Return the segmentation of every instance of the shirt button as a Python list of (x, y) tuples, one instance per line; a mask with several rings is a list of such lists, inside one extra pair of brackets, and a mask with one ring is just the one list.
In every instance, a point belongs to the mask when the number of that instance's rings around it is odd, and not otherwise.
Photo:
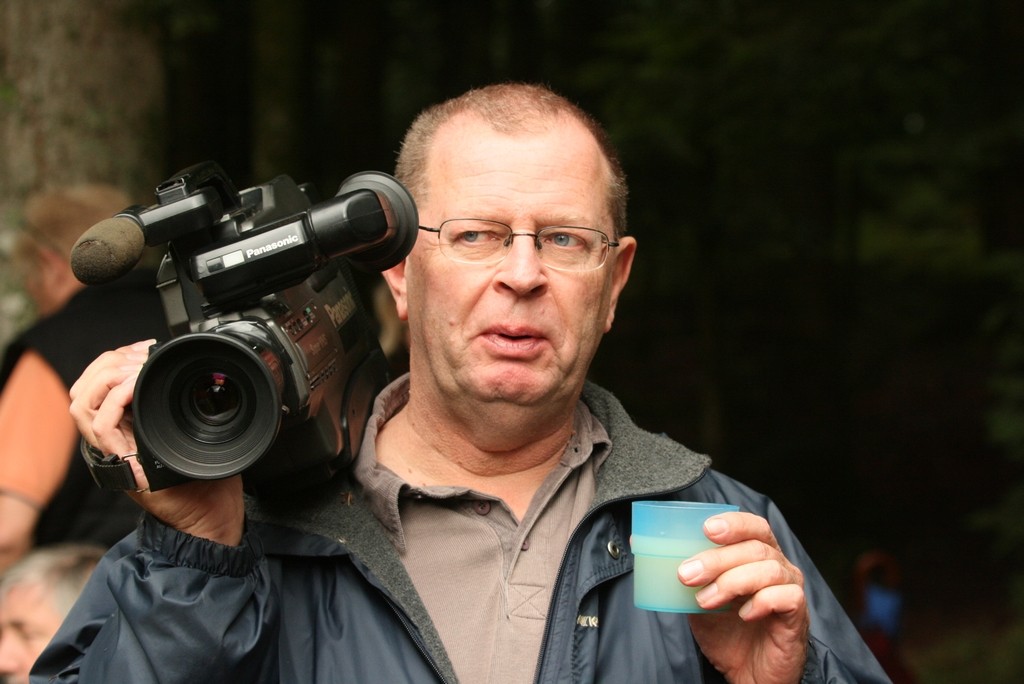
[(529, 539), (524, 539), (521, 548), (522, 551), (526, 551), (530, 548), (530, 543)]
[(476, 513), (483, 516), (488, 514), (491, 509), (491, 505), (489, 501), (476, 501), (473, 503), (473, 507)]
[(621, 549), (617, 543), (613, 540), (608, 542), (607, 547), (606, 547), (609, 554), (612, 558), (617, 560), (621, 555)]

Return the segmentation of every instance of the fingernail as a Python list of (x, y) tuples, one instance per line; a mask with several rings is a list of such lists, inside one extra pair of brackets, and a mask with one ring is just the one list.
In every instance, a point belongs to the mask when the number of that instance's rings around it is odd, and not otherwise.
[(144, 352), (148, 352), (149, 348), (156, 342), (153, 338), (148, 340), (141, 341), (131, 344), (130, 348), (136, 351)]
[(698, 560), (691, 560), (683, 563), (679, 569), (679, 576), (685, 581), (689, 581), (701, 575), (704, 571), (704, 567), (702, 562)]
[(728, 524), (720, 518), (713, 517), (707, 520), (704, 526), (707, 533), (714, 535), (722, 534), (728, 530)]
[(696, 593), (695, 597), (701, 605), (718, 593), (718, 588), (716, 583), (713, 583), (706, 586)]

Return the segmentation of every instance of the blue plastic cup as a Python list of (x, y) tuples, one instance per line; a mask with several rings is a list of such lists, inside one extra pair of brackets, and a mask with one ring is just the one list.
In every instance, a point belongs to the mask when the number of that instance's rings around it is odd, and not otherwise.
[(679, 580), (678, 569), (682, 562), (700, 552), (717, 546), (704, 535), (703, 524), (707, 519), (721, 513), (740, 510), (736, 505), (711, 503), (666, 501), (638, 501), (632, 503), (632, 527), (631, 548), (635, 557), (634, 572), (634, 605), (638, 608), (655, 611), (682, 613), (699, 613), (708, 612), (698, 606), (695, 596), (700, 587), (688, 587)]

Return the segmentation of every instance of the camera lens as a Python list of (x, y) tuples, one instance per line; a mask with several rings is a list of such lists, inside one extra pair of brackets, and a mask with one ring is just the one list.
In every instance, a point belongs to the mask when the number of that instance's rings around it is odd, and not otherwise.
[[(171, 402), (167, 407), (172, 423), (166, 424), (181, 433), (182, 437), (208, 453), (214, 453), (213, 445), (224, 445), (238, 439), (254, 429), (253, 421), (260, 392), (256, 383), (260, 378), (259, 368), (242, 362), (245, 357), (233, 358), (225, 354), (225, 349), (218, 349), (214, 356), (184, 356), (180, 353), (168, 358), (173, 365), (165, 368), (166, 391)], [(239, 444), (247, 444), (244, 438)]]
[(238, 387), (225, 373), (214, 371), (198, 379), (192, 386), (190, 407), (194, 415), (201, 421), (212, 426), (221, 426), (229, 422), (237, 416), (242, 404), (242, 399)]
[(271, 352), (269, 340), (240, 339), (226, 333), (205, 332), (183, 335), (157, 347), (145, 364), (137, 382), (133, 404), (134, 430), (141, 453), (180, 474), (193, 479), (217, 479), (237, 474), (252, 465), (268, 451), (276, 438), (281, 419), (283, 379), (272, 371), (280, 367), (280, 360)]

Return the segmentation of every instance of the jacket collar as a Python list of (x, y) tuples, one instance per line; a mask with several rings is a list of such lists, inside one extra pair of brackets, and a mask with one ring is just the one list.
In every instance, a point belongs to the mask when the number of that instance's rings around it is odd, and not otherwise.
[[(263, 535), (265, 548), (269, 555), (353, 555), (356, 567), (365, 567), (364, 576), (404, 610), (407, 617), (418, 630), (416, 634), (446, 680), (455, 681), (454, 672), (441, 641), (394, 547), (386, 541), (387, 533), (365, 503), (358, 483), (346, 471), (327, 483), (303, 491), (301, 497), (249, 499), (247, 505), (248, 519), (310, 533), (300, 537), (281, 529), (269, 530)], [(597, 488), (591, 511), (609, 502), (656, 495), (682, 489), (699, 480), (708, 469), (710, 460), (683, 447), (666, 436), (643, 431), (635, 425), (619, 402), (608, 392), (588, 382), (581, 398), (607, 430), (612, 442), (612, 452), (598, 471)]]
[(710, 458), (692, 451), (662, 434), (650, 433), (637, 427), (620, 403), (612, 394), (591, 383), (586, 383), (582, 398), (605, 427), (611, 439), (612, 453), (598, 473), (596, 494), (592, 509), (613, 500), (637, 498), (681, 490), (693, 484), (703, 476), (710, 466)]

